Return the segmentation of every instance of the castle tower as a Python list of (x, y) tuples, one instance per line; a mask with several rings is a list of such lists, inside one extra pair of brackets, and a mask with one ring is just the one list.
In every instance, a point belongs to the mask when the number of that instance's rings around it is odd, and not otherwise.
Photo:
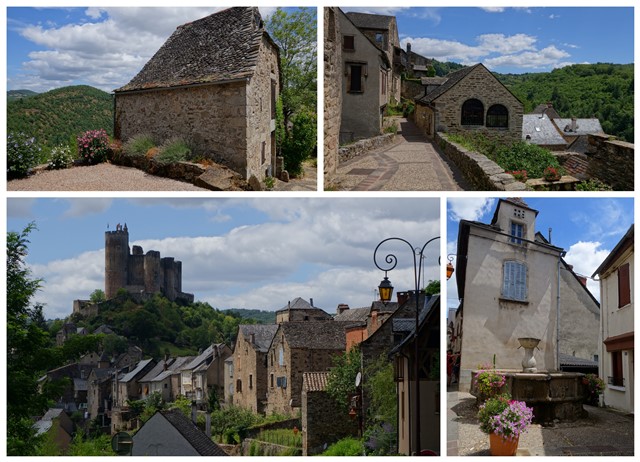
[(170, 300), (176, 300), (175, 273), (175, 259), (172, 257), (165, 257), (161, 259), (161, 265), (163, 270), (164, 276), (164, 296)]
[(125, 225), (124, 229), (118, 224), (115, 231), (109, 231), (105, 232), (105, 294), (107, 299), (115, 297), (118, 289), (126, 287), (127, 283), (129, 250), (128, 231)]
[(161, 279), (160, 252), (156, 251), (148, 251), (144, 259), (144, 277), (145, 291), (149, 293), (154, 293), (161, 292)]

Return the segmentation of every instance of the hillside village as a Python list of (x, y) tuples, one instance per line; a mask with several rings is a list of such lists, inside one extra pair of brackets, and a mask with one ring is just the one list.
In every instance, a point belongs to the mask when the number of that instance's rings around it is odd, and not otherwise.
[[(344, 12), (339, 8), (325, 8), (325, 184), (331, 188), (343, 163), (352, 169), (342, 172), (339, 180), (349, 185), (348, 175), (365, 175), (363, 184), (379, 181), (378, 189), (385, 186), (384, 170), (389, 170), (388, 177), (394, 173), (389, 159), (368, 177), (359, 168), (358, 158), (382, 150), (407, 156), (413, 154), (418, 169), (422, 151), (404, 152), (395, 132), (405, 133), (415, 143), (419, 136), (434, 147), (426, 150), (426, 155), (441, 156), (456, 167), (473, 190), (573, 190), (593, 187), (618, 190), (633, 190), (633, 144), (617, 140), (603, 131), (601, 123), (597, 118), (578, 118), (571, 114), (559, 114), (551, 101), (542, 101), (528, 113), (524, 113), (524, 102), (481, 63), (453, 70), (445, 75), (437, 75), (432, 60), (413, 51), (409, 43), (404, 50), (400, 45), (398, 25), (395, 17), (355, 12)], [(407, 176), (408, 189), (430, 189)], [(554, 176), (543, 174), (547, 167), (556, 172)]]
[[(66, 451), (74, 434), (81, 430), (96, 435), (133, 435), (131, 454), (229, 455), (270, 454), (312, 455), (321, 453), (330, 445), (346, 437), (364, 437), (364, 429), (377, 428), (383, 424), (395, 427), (387, 452), (409, 455), (417, 451), (411, 440), (415, 416), (414, 396), (408, 387), (409, 375), (401, 372), (412, 370), (414, 342), (419, 339), (424, 374), (420, 378), (421, 395), (422, 449), (439, 453), (439, 426), (437, 398), (439, 391), (439, 295), (409, 292), (398, 292), (396, 301), (385, 303), (379, 300), (364, 307), (352, 308), (341, 303), (333, 314), (298, 296), (275, 311), (275, 324), (239, 324), (231, 342), (210, 344), (195, 355), (174, 355), (167, 350), (163, 356), (151, 355), (129, 338), (118, 350), (98, 349), (85, 353), (78, 359), (46, 372), (39, 381), (39, 388), (61, 386), (57, 402), (36, 424), (39, 434), (47, 433), (62, 454)], [(122, 339), (122, 333), (105, 323), (90, 331), (85, 326), (94, 325), (116, 306), (133, 301), (155, 304), (162, 298), (188, 307), (194, 295), (182, 293), (181, 262), (152, 250), (145, 252), (138, 246), (129, 247), (129, 227), (118, 224), (115, 231), (105, 231), (105, 297), (101, 301), (77, 300), (73, 302), (73, 312), (55, 338), (59, 347), (96, 336)], [(388, 365), (390, 361), (396, 365), (388, 379), (393, 383), (395, 406), (402, 411), (397, 422), (377, 422), (369, 382), (380, 360)], [(340, 357), (350, 357), (363, 383), (351, 384), (351, 393), (338, 402), (327, 394), (333, 368), (338, 366)], [(219, 413), (246, 412), (276, 421), (253, 428), (222, 426)], [(287, 429), (300, 438), (291, 447), (260, 441), (260, 435), (275, 429)], [(170, 426), (178, 430), (175, 438), (166, 435)], [(416, 318), (416, 305), (421, 310)], [(348, 380), (355, 383), (355, 375)]]

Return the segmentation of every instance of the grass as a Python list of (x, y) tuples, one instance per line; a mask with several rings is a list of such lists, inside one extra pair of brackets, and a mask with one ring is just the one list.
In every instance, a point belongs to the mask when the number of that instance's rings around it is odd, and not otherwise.
[(156, 146), (155, 142), (151, 136), (147, 134), (140, 134), (134, 136), (124, 143), (123, 148), (124, 153), (129, 156), (137, 157), (141, 157), (146, 155), (149, 150)]
[(273, 444), (298, 448), (302, 448), (302, 434), (299, 430), (296, 434), (292, 429), (272, 429), (268, 430), (264, 430), (260, 432), (256, 439), (262, 441)]
[(181, 162), (182, 161), (186, 161), (192, 151), (186, 142), (181, 139), (174, 139), (166, 141), (160, 148), (160, 152), (153, 158), (158, 162), (164, 164)]

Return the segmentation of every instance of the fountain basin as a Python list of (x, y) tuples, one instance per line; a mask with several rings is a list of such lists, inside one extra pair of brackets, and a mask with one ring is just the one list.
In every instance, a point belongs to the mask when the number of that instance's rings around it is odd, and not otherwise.
[[(525, 401), (529, 407), (533, 407), (534, 422), (544, 425), (552, 425), (556, 420), (561, 422), (574, 421), (588, 415), (582, 406), (588, 395), (587, 387), (581, 382), (585, 374), (568, 372), (538, 372), (534, 373), (500, 370), (495, 372), (505, 375), (506, 379), (505, 385), (501, 388), (500, 392), (508, 392), (514, 400)], [(472, 381), (470, 392), (475, 398), (480, 398), (480, 394), (473, 380)], [(474, 376), (479, 371), (472, 371)]]

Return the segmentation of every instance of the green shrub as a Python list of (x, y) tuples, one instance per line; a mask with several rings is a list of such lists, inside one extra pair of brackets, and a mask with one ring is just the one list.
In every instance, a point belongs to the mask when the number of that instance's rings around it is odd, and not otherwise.
[(185, 141), (181, 139), (173, 139), (166, 141), (160, 148), (160, 152), (153, 159), (162, 164), (175, 163), (188, 160), (187, 159), (191, 154), (191, 149)]
[(546, 168), (551, 167), (558, 170), (561, 174), (562, 170), (558, 161), (554, 155), (549, 151), (536, 145), (530, 144), (523, 142), (517, 142), (510, 146), (503, 146), (498, 148), (491, 154), (485, 154), (489, 157), (504, 169), (509, 171), (518, 170), (526, 170), (529, 178), (538, 178), (542, 177)]
[(109, 150), (109, 137), (104, 129), (99, 130), (90, 130), (85, 132), (77, 138), (78, 153), (81, 160), (85, 163), (91, 165), (106, 161)]
[(393, 134), (397, 133), (398, 129), (397, 123), (394, 121), (391, 125), (388, 126), (384, 129), (384, 133), (393, 133)]
[(264, 430), (260, 432), (256, 439), (269, 443), (285, 446), (300, 448), (302, 447), (302, 432), (296, 432), (292, 429), (270, 429), (268, 430)]
[(145, 156), (148, 151), (152, 148), (156, 146), (155, 142), (151, 136), (147, 134), (139, 134), (134, 136), (125, 142), (123, 148), (124, 153), (129, 156), (136, 157), (140, 157)]
[(346, 438), (342, 439), (328, 447), (328, 449), (320, 455), (327, 456), (360, 456), (364, 455), (364, 447), (362, 441), (351, 437)]
[(576, 185), (575, 189), (578, 191), (611, 191), (613, 188), (605, 183), (597, 179), (593, 178), (581, 182)]
[(35, 138), (20, 132), (18, 133), (9, 133), (7, 137), (7, 175), (8, 179), (18, 178), (26, 176), (30, 170), (41, 161), (42, 151)]
[(317, 143), (316, 122), (316, 118), (315, 114), (308, 112), (302, 112), (297, 115), (293, 121), (293, 126), (288, 135), (285, 135), (282, 142), (281, 151), (284, 160), (285, 168), (291, 176), (296, 177), (302, 173), (302, 164), (311, 154)]
[(73, 162), (74, 157), (69, 146), (55, 146), (51, 151), (49, 157), (49, 169), (61, 169), (68, 168)]

